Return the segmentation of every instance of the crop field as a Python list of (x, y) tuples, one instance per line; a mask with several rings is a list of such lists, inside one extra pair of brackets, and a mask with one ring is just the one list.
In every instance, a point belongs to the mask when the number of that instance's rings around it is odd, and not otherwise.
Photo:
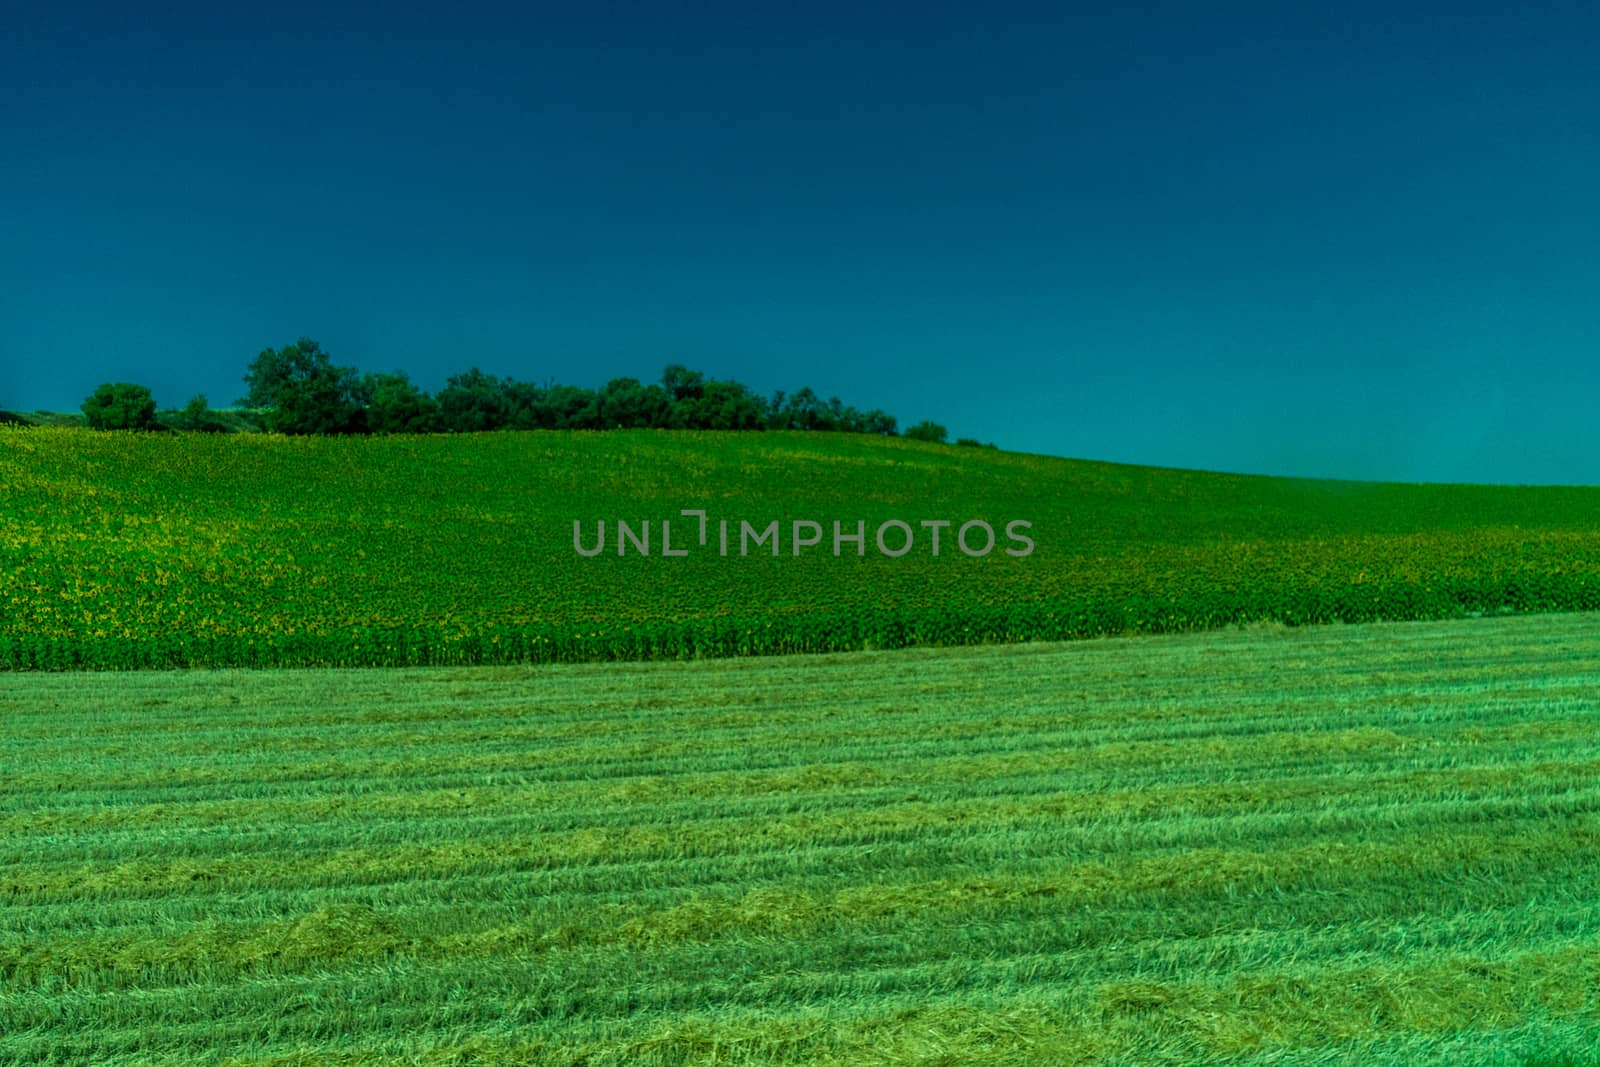
[[(1600, 489), (1367, 484), (1239, 476), (1095, 463), (855, 435), (793, 433), (543, 432), (384, 438), (101, 434), (70, 428), (0, 429), (0, 670), (192, 666), (400, 666), (651, 659), (890, 648), (1195, 630), (1257, 620), (1349, 622), (1600, 608)], [(959, 550), (960, 527), (986, 521), (997, 543), (982, 556)], [(822, 542), (795, 555), (795, 522), (816, 522)], [(650, 536), (648, 556), (630, 541), (618, 556), (619, 520)], [(589, 549), (606, 523), (606, 550), (590, 558), (574, 549), (574, 521)], [(1019, 519), (1033, 547), (1029, 554), (1005, 529)], [(778, 543), (746, 544), (743, 522)], [(670, 521), (675, 553), (663, 556), (662, 523)], [(833, 523), (863, 542), (833, 542)], [(966, 543), (976, 553), (987, 541), (975, 526)], [(719, 548), (722, 521), (730, 522), (729, 555)], [(706, 545), (697, 522), (684, 509), (706, 512)]]
[(1362, 626), (1274, 627), (1096, 641), (686, 662), (356, 670), (1, 674), (0, 686), (0, 1063), (141, 1065), (886, 1064), (1594, 1065), (1600, 1025), (1600, 617), (1572, 614)]

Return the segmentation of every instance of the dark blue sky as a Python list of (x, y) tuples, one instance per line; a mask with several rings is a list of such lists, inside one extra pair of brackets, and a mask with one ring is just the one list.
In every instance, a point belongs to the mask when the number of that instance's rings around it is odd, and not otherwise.
[(1600, 9), (1593, 4), (893, 4), (589, 4), (516, 6), (86, 5), (67, 3), (7, 11), (0, 53), (0, 407), (71, 409), (101, 380), (143, 381), (167, 407), (203, 391), (219, 406), (242, 396), (244, 367), (259, 349), (307, 335), (361, 370), (404, 369), (428, 389), (463, 368), (591, 386), (680, 362), (769, 391), (801, 385), (1020, 450), (1182, 467), (1380, 479), (1600, 483)]

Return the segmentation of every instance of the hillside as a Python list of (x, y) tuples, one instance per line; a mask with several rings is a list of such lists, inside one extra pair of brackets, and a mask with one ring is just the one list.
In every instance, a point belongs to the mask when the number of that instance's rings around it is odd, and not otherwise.
[[(1295, 623), (1600, 608), (1600, 490), (1351, 483), (1241, 476), (1079, 461), (855, 435), (790, 433), (544, 432), (381, 438), (98, 434), (60, 427), (0, 431), (0, 665), (27, 668), (199, 665), (363, 665), (670, 657), (1062, 638), (1211, 627), (1266, 618)], [(999, 539), (989, 555), (970, 559), (952, 545), (958, 526), (987, 519)], [(739, 555), (739, 520), (760, 531), (778, 520), (782, 554)], [(873, 532), (889, 518), (907, 522), (917, 541), (898, 559), (880, 553)], [(616, 520), (651, 524), (651, 555), (615, 555)], [(865, 527), (865, 555), (831, 553), (833, 521)], [(592, 548), (597, 520), (608, 528), (607, 551), (588, 559), (573, 550), (574, 519)], [(792, 521), (817, 521), (824, 544), (791, 554)], [(1026, 519), (1032, 554), (1007, 556), (1006, 523)], [(698, 522), (679, 513), (693, 507), (709, 513), (707, 546), (698, 545)], [(684, 557), (662, 558), (660, 537), (665, 519)], [(923, 520), (948, 520), (935, 558)], [(731, 520), (731, 555), (719, 555), (717, 523)]]

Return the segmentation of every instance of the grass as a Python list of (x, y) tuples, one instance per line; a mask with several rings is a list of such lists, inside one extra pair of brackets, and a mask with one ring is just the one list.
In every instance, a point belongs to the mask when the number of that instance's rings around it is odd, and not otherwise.
[[(1263, 478), (1096, 463), (855, 435), (789, 433), (541, 432), (407, 438), (297, 439), (271, 435), (104, 434), (72, 429), (0, 428), (0, 670), (184, 666), (401, 666), (697, 657), (967, 644), (1193, 630), (1266, 620), (1295, 625), (1600, 608), (1600, 488), (1406, 485)], [(946, 528), (938, 558), (920, 522), (987, 520), (1000, 536), (1011, 520), (1031, 522), (1032, 555), (965, 557)], [(739, 523), (822, 522), (830, 543), (819, 550), (737, 553)], [(678, 548), (696, 539), (685, 507), (709, 512), (708, 547), (680, 559), (660, 556), (660, 522), (672, 520)], [(916, 548), (901, 559), (879, 554), (873, 533), (890, 518), (917, 528)], [(615, 554), (617, 521), (652, 524), (654, 555)], [(611, 549), (592, 559), (574, 551), (572, 524), (609, 523)], [(832, 555), (832, 522), (865, 527), (865, 555)], [(718, 520), (733, 524), (732, 555), (716, 552)]]
[(1488, 1064), (1592, 1067), (1600, 1026), (1600, 634), (1592, 614), (1248, 631), (1083, 642), (677, 663), (379, 670), (0, 675), (0, 1064), (594, 1064)]

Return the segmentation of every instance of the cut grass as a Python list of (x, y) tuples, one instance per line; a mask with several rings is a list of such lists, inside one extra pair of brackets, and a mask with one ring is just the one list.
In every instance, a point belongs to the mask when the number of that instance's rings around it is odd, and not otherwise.
[(1595, 616), (1571, 615), (690, 663), (358, 671), (0, 676), (0, 1064), (969, 1064), (1487, 1064), (1592, 1067), (1600, 1029), (1600, 637)]

